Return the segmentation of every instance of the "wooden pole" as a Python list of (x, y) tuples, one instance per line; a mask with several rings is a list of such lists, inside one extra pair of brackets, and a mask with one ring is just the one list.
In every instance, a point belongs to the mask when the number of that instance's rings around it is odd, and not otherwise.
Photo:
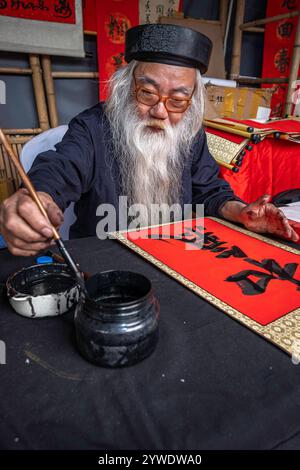
[(9, 67), (0, 67), (0, 74), (20, 75), (30, 75), (32, 74), (32, 70), (28, 68)]
[[(99, 73), (95, 71), (87, 72), (89, 71), (55, 71), (51, 73), (51, 74), (53, 78), (97, 78), (99, 77)], [(19, 75), (32, 75), (32, 71), (33, 70), (24, 68), (6, 67), (0, 67), (0, 74)]]
[(37, 134), (41, 133), (42, 130), (39, 128), (35, 128), (29, 129), (31, 128), (27, 128), (25, 129), (2, 129), (2, 131), (6, 134)]
[(227, 163), (223, 161), (219, 160), (215, 158), (216, 163), (219, 165), (231, 170), (234, 168), (235, 168), (235, 166), (229, 163)]
[(30, 140), (31, 140), (33, 136), (32, 135), (16, 136), (9, 135), (10, 141), (11, 143), (16, 144), (24, 144)]
[(239, 83), (254, 84), (259, 84), (263, 83), (268, 84), (284, 83), (288, 83), (289, 79), (286, 77), (279, 77), (269, 78), (271, 77), (265, 78), (251, 77), (243, 76), (239, 76), (234, 79)]
[(209, 125), (208, 123), (222, 124), (230, 128), (236, 129), (252, 133), (254, 132), (254, 128), (251, 126), (238, 122), (231, 121), (230, 119), (217, 118), (213, 120), (210, 119), (206, 119), (205, 122), (208, 126)]
[(261, 27), (262, 28), (258, 27), (249, 27), (246, 32), (260, 33), (264, 33), (265, 32), (265, 28)]
[(256, 26), (263, 25), (281, 20), (282, 19), (291, 18), (296, 16), (300, 14), (298, 9), (297, 11), (295, 11), (284, 14), (266, 18), (252, 21), (247, 23), (242, 24), (238, 27), (242, 30), (248, 29), (250, 27)]
[(242, 136), (249, 139), (252, 137), (252, 134), (249, 132), (221, 124), (216, 123), (212, 121), (203, 120), (204, 127), (205, 126), (210, 127), (215, 129), (220, 130), (234, 134)]
[(220, 17), (221, 29), (222, 37), (223, 41), (224, 41), (226, 26), (227, 17), (228, 7), (229, 0), (221, 0), (219, 1)]
[(38, 115), (39, 123), (40, 126), (43, 131), (49, 129), (49, 123), (46, 102), (44, 90), (43, 85), (42, 76), (39, 57), (37, 54), (30, 54), (29, 57), (30, 66), (32, 71), (32, 76), (34, 92)]
[(235, 79), (239, 75), (240, 71), (240, 60), (241, 56), (242, 38), (242, 31), (239, 26), (243, 23), (245, 6), (245, 0), (237, 0), (236, 13), (234, 31), (234, 37), (232, 57), (230, 76), (230, 79)]
[(291, 68), (289, 76), (287, 96), (285, 107), (285, 114), (291, 115), (293, 104), (293, 95), (296, 87), (296, 83), (298, 75), (300, 60), (300, 17), (298, 17), (298, 21), (297, 28), (294, 45), (293, 51), (292, 62)]
[(29, 178), (25, 172), (14, 151), (12, 147), (4, 133), (0, 130), (0, 139), (11, 161), (15, 166), (19, 174), (22, 181), (29, 192), (32, 198), (35, 202), (46, 219), (51, 225), (51, 228), (53, 232), (53, 236), (55, 240), (61, 239), (57, 231), (50, 221), (47, 213), (40, 199)]
[(53, 72), (52, 73), (52, 77), (55, 78), (80, 78), (84, 79), (89, 78), (97, 78), (99, 77), (99, 73), (97, 72), (84, 72), (76, 71), (78, 72), (68, 71), (55, 71)]
[(51, 59), (49, 55), (42, 55), (42, 65), (43, 75), (46, 93), (50, 120), (51, 127), (54, 128), (58, 126), (58, 117), (56, 101), (55, 93), (54, 82), (52, 75)]

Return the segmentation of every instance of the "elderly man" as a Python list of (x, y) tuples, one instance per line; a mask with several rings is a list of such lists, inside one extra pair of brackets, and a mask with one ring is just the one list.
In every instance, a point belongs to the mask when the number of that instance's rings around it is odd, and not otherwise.
[[(128, 207), (138, 203), (149, 209), (153, 205), (172, 204), (204, 204), (205, 214), (224, 218), (231, 221), (241, 223), (251, 231), (270, 233), (295, 241), (299, 238), (281, 211), (271, 204), (267, 195), (252, 203), (247, 205), (234, 195), (229, 185), (218, 177), (218, 167), (208, 151), (202, 124), (204, 102), (201, 76), (207, 69), (212, 44), (207, 37), (191, 29), (172, 25), (154, 25), (137, 26), (127, 31), (125, 58), (129, 65), (118, 70), (111, 80), (109, 99), (80, 114), (70, 122), (68, 131), (56, 150), (42, 153), (36, 159), (30, 173), (31, 179), (39, 193), (52, 223), (58, 228), (63, 220), (63, 210), (74, 200), (77, 220), (71, 228), (71, 237), (95, 236), (98, 219), (96, 212), (99, 204), (112, 204), (118, 213), (120, 195), (128, 197)], [(11, 252), (16, 255), (33, 255), (49, 246), (52, 235), (51, 229), (24, 188), (19, 190), (3, 203), (0, 212), (0, 230), (4, 236)], [(148, 220), (144, 213), (142, 223), (147, 224)]]

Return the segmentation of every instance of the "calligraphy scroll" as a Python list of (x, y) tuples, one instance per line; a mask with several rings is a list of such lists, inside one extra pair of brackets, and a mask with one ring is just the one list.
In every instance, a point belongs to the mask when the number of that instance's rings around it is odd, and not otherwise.
[(67, 23), (75, 24), (76, 20), (75, 7), (75, 0), (2, 0), (0, 3), (0, 15), (33, 20)]
[(0, 0), (0, 50), (42, 54), (59, 55), (78, 57), (84, 57), (83, 37), (81, 0), (47, 0), (34, 1)]
[(96, 4), (96, 0), (82, 0), (83, 18), (83, 26), (85, 33), (86, 31), (96, 33), (97, 31), (97, 23)]
[(97, 11), (98, 31), (97, 35), (98, 55), (98, 64), (100, 80), (99, 81), (99, 92), (101, 100), (105, 100), (107, 95), (107, 89), (106, 84), (111, 75), (121, 66), (125, 63), (124, 58), (125, 35), (127, 30), (132, 27), (138, 25), (139, 20), (138, 11), (138, 0), (131, 0), (130, 2), (123, 0), (108, 0), (96, 3)]
[(159, 18), (162, 16), (172, 16), (179, 11), (179, 0), (139, 0), (139, 18), (140, 24), (150, 23), (154, 23), (158, 22)]
[(209, 218), (180, 222), (143, 229), (139, 231), (117, 232), (113, 234), (117, 239), (215, 306), (291, 354), (300, 340), (300, 251), (237, 227), (229, 223)]
[[(272, 77), (288, 77), (290, 71), (295, 37), (297, 25), (298, 17), (292, 17), (283, 19), (279, 21), (270, 23), (265, 25), (264, 42), (263, 68), (262, 75), (265, 78)], [(299, 10), (300, 4), (300, 0), (268, 0), (266, 17), (271, 17)], [(287, 88), (287, 84), (274, 84), (275, 90), (271, 103), (272, 110), (271, 117), (279, 116), (283, 116), (284, 112), (284, 104), (286, 100)], [(266, 87), (270, 87), (269, 83)]]

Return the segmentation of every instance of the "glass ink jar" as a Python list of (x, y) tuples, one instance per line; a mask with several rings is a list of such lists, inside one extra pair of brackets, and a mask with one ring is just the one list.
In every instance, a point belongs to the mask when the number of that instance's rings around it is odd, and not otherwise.
[(114, 270), (95, 274), (86, 281), (86, 289), (90, 297), (79, 301), (75, 311), (75, 325), (77, 346), (83, 357), (95, 364), (108, 367), (120, 367), (132, 365), (149, 356), (155, 349), (158, 339), (158, 328), (159, 304), (153, 293), (152, 286), (150, 280), (144, 276), (135, 272)]

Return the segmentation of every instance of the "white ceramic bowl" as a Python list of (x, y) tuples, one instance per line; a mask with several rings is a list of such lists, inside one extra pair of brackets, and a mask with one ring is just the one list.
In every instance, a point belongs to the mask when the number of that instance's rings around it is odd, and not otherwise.
[(76, 282), (76, 280), (67, 266), (59, 263), (48, 263), (46, 264), (36, 265), (25, 268), (9, 276), (6, 283), (7, 291), (10, 304), (16, 312), (26, 317), (37, 318), (60, 315), (68, 311), (79, 300), (79, 287)]

